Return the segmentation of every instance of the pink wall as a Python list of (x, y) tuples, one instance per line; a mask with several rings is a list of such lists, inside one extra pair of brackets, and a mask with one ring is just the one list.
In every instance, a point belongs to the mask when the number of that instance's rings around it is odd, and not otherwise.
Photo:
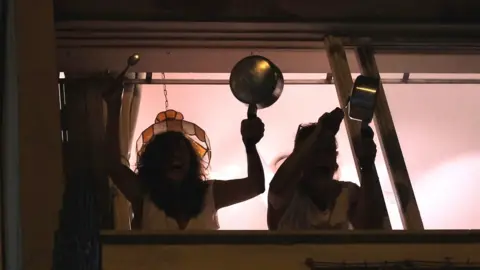
[[(467, 229), (480, 228), (480, 211), (476, 207), (480, 202), (474, 191), (480, 189), (480, 138), (480, 129), (474, 114), (476, 102), (480, 97), (480, 92), (477, 85), (386, 85), (387, 95), (403, 151), (426, 228), (433, 229)], [(227, 86), (185, 85), (171, 85), (167, 87), (170, 108), (181, 111), (187, 120), (194, 122), (206, 130), (213, 148), (210, 177), (214, 179), (230, 179), (246, 176), (246, 160), (239, 131), (240, 122), (246, 115), (246, 107), (235, 99)], [(338, 106), (334, 85), (309, 85), (307, 86), (286, 86), (282, 96), (277, 103), (259, 113), (266, 126), (265, 136), (258, 146), (259, 151), (267, 166), (274, 158), (291, 150), (298, 123), (315, 121), (324, 112)], [(221, 210), (219, 216), (222, 229), (266, 229), (266, 213), (265, 194), (246, 202)], [(134, 135), (136, 140), (143, 129), (152, 124), (157, 112), (164, 110), (163, 85), (144, 85), (137, 127)], [(338, 135), (341, 172), (341, 179), (358, 182), (348, 141), (343, 125)], [(396, 228), (402, 228), (381, 152), (377, 158), (377, 166), (386, 198), (392, 224)], [(180, 77), (197, 78), (206, 75), (190, 74), (170, 74), (166, 77), (172, 79)], [(228, 78), (227, 74), (211, 74), (208, 78), (221, 79)], [(266, 168), (268, 182), (273, 173)], [(133, 156), (131, 164), (135, 163)]]

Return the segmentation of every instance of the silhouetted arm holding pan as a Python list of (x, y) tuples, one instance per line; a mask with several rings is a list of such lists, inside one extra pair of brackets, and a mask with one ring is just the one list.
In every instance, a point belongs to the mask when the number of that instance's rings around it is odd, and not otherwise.
[(264, 133), (264, 123), (257, 117), (243, 120), (241, 126), (241, 131), (244, 143), (246, 148), (248, 168), (248, 177), (241, 179), (237, 179), (224, 181), (220, 180), (212, 181), (216, 208), (218, 209), (242, 202), (262, 194), (265, 190), (265, 177), (262, 163), (256, 148), (256, 144), (260, 141)]
[(356, 158), (358, 159), (361, 169), (361, 188), (355, 185), (355, 189), (351, 189), (351, 206), (349, 216), (351, 222), (355, 229), (383, 229), (383, 220), (387, 213), (385, 204), (382, 198), (382, 191), (379, 182), (378, 176), (374, 165), (377, 149), (373, 139), (374, 136), (373, 131), (370, 127), (366, 125), (362, 127), (361, 139), (356, 147)]
[(121, 85), (116, 85), (115, 91), (109, 91), (108, 96), (104, 96), (104, 98), (107, 103), (107, 121), (105, 143), (106, 147), (105, 152), (107, 171), (113, 182), (117, 187), (132, 204), (141, 197), (141, 192), (140, 181), (138, 181), (137, 176), (132, 170), (121, 162), (120, 141), (119, 135), (120, 117), (120, 110), (121, 110), (123, 86)]

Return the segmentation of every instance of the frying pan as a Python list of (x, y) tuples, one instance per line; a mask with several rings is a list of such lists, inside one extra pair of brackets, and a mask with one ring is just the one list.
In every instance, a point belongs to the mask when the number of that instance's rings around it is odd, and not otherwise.
[(263, 56), (255, 55), (251, 55), (240, 60), (233, 68), (231, 72), (229, 82), (231, 90), (236, 99), (243, 103), (248, 105), (248, 109), (247, 114), (248, 118), (256, 117), (257, 109), (267, 108), (275, 103), (283, 92), (284, 80), (281, 70), (271, 61)]

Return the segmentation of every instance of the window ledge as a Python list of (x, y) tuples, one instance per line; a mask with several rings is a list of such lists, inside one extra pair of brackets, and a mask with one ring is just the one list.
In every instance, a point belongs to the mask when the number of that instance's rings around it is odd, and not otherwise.
[(432, 244), (436, 243), (449, 244), (459, 244), (480, 243), (480, 230), (430, 230), (426, 231), (378, 231), (318, 232), (282, 232), (260, 231), (230, 231), (174, 232), (145, 232), (123, 231), (104, 231), (101, 235), (101, 243), (108, 245), (208, 245), (222, 245), (226, 244), (241, 245), (281, 245), (304, 244), (391, 244)]

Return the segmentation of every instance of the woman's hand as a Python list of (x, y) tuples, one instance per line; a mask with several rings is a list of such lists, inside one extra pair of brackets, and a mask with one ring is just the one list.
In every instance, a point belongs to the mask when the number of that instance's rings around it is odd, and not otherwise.
[(356, 147), (355, 148), (356, 156), (358, 160), (361, 167), (364, 168), (370, 168), (374, 164), (376, 156), (377, 151), (377, 147), (374, 141), (374, 133), (370, 126), (364, 125), (366, 126), (362, 126), (361, 134), (361, 138)]
[(250, 146), (254, 146), (263, 138), (264, 134), (265, 126), (261, 119), (257, 117), (255, 117), (250, 119), (246, 119), (241, 122), (241, 131), (242, 137), (244, 144), (248, 147)]
[(340, 125), (343, 119), (344, 115), (343, 111), (339, 108), (335, 108), (334, 110), (328, 113), (324, 113), (319, 119), (313, 136), (317, 137), (312, 147), (316, 150), (313, 152), (318, 152), (318, 150), (331, 150), (336, 152), (336, 142), (335, 137), (337, 132), (339, 131)]
[(318, 125), (323, 131), (333, 133), (334, 136), (339, 130), (340, 126), (340, 125), (344, 117), (344, 113), (343, 110), (337, 107), (338, 108), (336, 108), (330, 112), (323, 115), (322, 115), (318, 121)]

